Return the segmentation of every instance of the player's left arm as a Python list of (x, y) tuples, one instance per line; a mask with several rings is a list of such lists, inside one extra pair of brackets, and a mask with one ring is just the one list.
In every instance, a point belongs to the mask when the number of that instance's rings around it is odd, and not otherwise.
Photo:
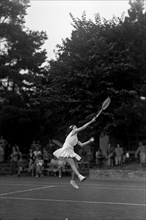
[(82, 147), (91, 143), (94, 142), (94, 138), (92, 137), (93, 138), (89, 138), (91, 139), (87, 141), (82, 143), (83, 142), (78, 141), (77, 145), (78, 144), (81, 148)]

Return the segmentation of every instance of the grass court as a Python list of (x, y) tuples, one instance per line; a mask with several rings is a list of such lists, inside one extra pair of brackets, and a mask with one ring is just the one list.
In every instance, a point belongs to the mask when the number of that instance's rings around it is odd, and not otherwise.
[(20, 177), (14, 176), (2, 176), (0, 179), (0, 220), (146, 220), (146, 181), (122, 180), (92, 180), (88, 178), (82, 183), (76, 181), (79, 186), (79, 190), (74, 189), (69, 183), (71, 177), (64, 177), (60, 178), (56, 177), (44, 177), (36, 178), (25, 176)]

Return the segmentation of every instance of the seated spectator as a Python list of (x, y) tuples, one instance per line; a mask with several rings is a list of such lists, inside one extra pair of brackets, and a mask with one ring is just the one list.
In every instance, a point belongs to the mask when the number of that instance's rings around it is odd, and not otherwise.
[(145, 165), (146, 161), (146, 146), (145, 148), (142, 142), (139, 142), (139, 145), (135, 153), (135, 157), (137, 158), (139, 154), (140, 161), (140, 165), (141, 167)]
[(111, 143), (108, 143), (106, 155), (107, 163), (108, 167), (113, 167), (114, 163), (114, 149), (111, 145)]
[(46, 149), (47, 148), (43, 148), (43, 153), (42, 153), (44, 164), (44, 169), (48, 168), (47, 167), (47, 165), (49, 161), (49, 155)]
[(119, 146), (121, 145), (119, 144), (118, 143), (115, 149), (115, 162), (116, 166), (121, 165), (122, 164), (123, 152), (123, 148)]
[(58, 166), (58, 161), (56, 157), (55, 156), (51, 159), (50, 164), (50, 165), (57, 168)]
[(39, 155), (40, 157), (40, 154), (42, 158), (42, 155), (42, 154), (38, 147), (37, 145), (35, 150), (34, 152), (31, 148), (29, 153), (30, 165), (28, 171), (29, 173), (32, 172), (32, 176), (35, 176), (36, 172), (37, 174), (37, 169), (36, 162), (38, 158)]
[(63, 177), (62, 176), (62, 171), (66, 170), (65, 169), (66, 161), (64, 160), (58, 159), (58, 168), (54, 171), (57, 172), (58, 170), (59, 174), (59, 178)]
[(43, 168), (44, 163), (43, 162), (42, 155), (40, 154), (38, 154), (35, 161), (36, 175), (36, 177), (40, 177), (43, 171), (44, 167)]
[(124, 156), (125, 160), (124, 159), (124, 163), (129, 163), (130, 161), (130, 156), (129, 152), (126, 152)]
[(122, 162), (122, 164), (126, 164), (124, 163), (128, 162), (129, 158), (129, 153), (127, 152), (126, 151), (124, 147), (123, 149)]
[(41, 155), (39, 154), (43, 155), (42, 154), (38, 146), (37, 145), (35, 151), (33, 151), (33, 153), (35, 157), (36, 159), (38, 154)]
[(103, 149), (99, 148), (95, 155), (96, 157), (96, 165), (99, 166), (97, 165), (102, 165), (103, 160), (105, 157), (102, 152), (102, 150)]
[(53, 170), (56, 175), (57, 170), (59, 172), (59, 176), (61, 179), (62, 174), (62, 170), (66, 169), (65, 168), (66, 163), (65, 160), (61, 160), (60, 158), (60, 160), (55, 157), (53, 157), (50, 162), (50, 165), (53, 166), (51, 167), (55, 169)]

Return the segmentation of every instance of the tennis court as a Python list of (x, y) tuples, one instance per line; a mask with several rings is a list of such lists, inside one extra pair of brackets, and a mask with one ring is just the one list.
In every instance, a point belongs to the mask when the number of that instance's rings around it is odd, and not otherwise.
[(59, 177), (44, 177), (36, 178), (23, 176), (18, 178), (13, 176), (4, 176), (0, 178), (0, 219), (3, 220), (53, 220), (66, 220), (64, 219), (73, 220), (146, 220), (146, 189), (144, 181), (116, 180), (92, 180), (88, 179), (82, 183), (77, 182), (80, 188), (79, 190), (74, 189), (69, 183), (70, 179), (69, 177), (57, 178)]

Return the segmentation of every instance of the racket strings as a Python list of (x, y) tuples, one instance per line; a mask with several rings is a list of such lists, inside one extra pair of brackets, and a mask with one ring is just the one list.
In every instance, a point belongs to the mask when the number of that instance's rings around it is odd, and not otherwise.
[(108, 97), (103, 103), (102, 106), (102, 110), (105, 110), (109, 105), (111, 101), (112, 100)]

